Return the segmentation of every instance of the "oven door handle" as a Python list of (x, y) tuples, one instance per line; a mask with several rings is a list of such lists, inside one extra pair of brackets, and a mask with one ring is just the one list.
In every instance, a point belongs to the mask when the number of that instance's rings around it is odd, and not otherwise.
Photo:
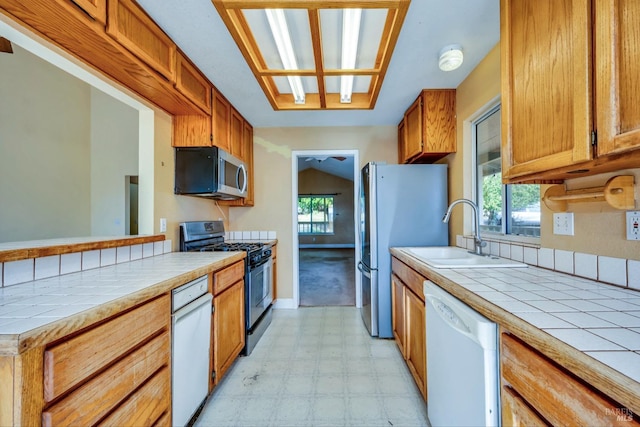
[(267, 263), (271, 260), (271, 257), (267, 257), (262, 260), (257, 264), (249, 267), (249, 270), (252, 271), (261, 266), (262, 266)]

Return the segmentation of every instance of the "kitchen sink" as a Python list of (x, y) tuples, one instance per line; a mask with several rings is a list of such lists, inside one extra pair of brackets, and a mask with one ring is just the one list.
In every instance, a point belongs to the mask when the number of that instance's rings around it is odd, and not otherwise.
[(527, 267), (527, 264), (494, 256), (493, 255), (481, 256), (471, 253), (467, 250), (462, 248), (449, 246), (441, 247), (414, 247), (402, 248), (407, 252), (431, 267), (436, 268), (445, 268), (449, 269), (456, 268), (502, 268)]

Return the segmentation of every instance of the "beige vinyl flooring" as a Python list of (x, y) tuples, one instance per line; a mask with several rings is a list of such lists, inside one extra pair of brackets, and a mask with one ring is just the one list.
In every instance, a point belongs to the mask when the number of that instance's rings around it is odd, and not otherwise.
[(305, 307), (294, 310), (274, 310), (272, 323), (250, 356), (239, 358), (212, 394), (196, 421), (195, 426), (240, 426), (247, 427), (280, 426), (284, 427), (323, 426), (399, 427), (428, 426), (426, 406), (393, 340), (371, 338), (364, 327), (359, 311), (354, 307), (334, 306), (330, 307)]

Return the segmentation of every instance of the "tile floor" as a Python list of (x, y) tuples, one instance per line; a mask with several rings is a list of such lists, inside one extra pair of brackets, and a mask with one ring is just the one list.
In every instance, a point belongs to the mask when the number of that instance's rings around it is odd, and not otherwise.
[(196, 421), (194, 426), (296, 426), (358, 426), (369, 427), (428, 426), (426, 406), (410, 374), (394, 341), (369, 338), (356, 307), (309, 307), (296, 310), (275, 310), (272, 324), (249, 357), (240, 357), (212, 395)]

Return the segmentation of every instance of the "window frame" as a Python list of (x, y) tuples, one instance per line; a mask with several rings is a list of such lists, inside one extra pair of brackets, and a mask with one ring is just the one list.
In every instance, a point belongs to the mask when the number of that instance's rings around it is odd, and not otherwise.
[[(335, 235), (335, 214), (333, 209), (327, 221), (319, 222), (313, 222), (313, 215), (310, 215), (310, 222), (301, 221), (299, 212), (300, 204), (300, 200), (304, 198), (317, 199), (331, 199), (331, 206), (335, 207), (335, 194), (298, 194), (298, 214), (297, 218), (298, 228), (298, 235), (303, 236), (309, 236), (313, 235), (320, 236), (326, 236)], [(314, 224), (325, 224), (325, 230), (330, 227), (331, 231), (319, 232), (314, 230)], [(311, 231), (307, 232), (301, 231), (301, 227), (308, 225)]]
[[(500, 231), (495, 231), (483, 229), (483, 224), (480, 225), (480, 234), (489, 238), (527, 243), (532, 243), (539, 244), (542, 225), (540, 221), (539, 231), (537, 236), (533, 236), (521, 234), (512, 234), (511, 232), (513, 225), (511, 222), (511, 213), (513, 212), (510, 208), (511, 193), (513, 184), (502, 184), (501, 192), (502, 202), (502, 216), (505, 220), (501, 221), (500, 227)], [(470, 120), (471, 130), (471, 158), (473, 174), (472, 175), (472, 191), (473, 201), (481, 208), (479, 201), (480, 191), (478, 155), (477, 125), (496, 113), (501, 114), (502, 105), (500, 101), (487, 107), (474, 118)], [(502, 151), (500, 155), (502, 158)]]

